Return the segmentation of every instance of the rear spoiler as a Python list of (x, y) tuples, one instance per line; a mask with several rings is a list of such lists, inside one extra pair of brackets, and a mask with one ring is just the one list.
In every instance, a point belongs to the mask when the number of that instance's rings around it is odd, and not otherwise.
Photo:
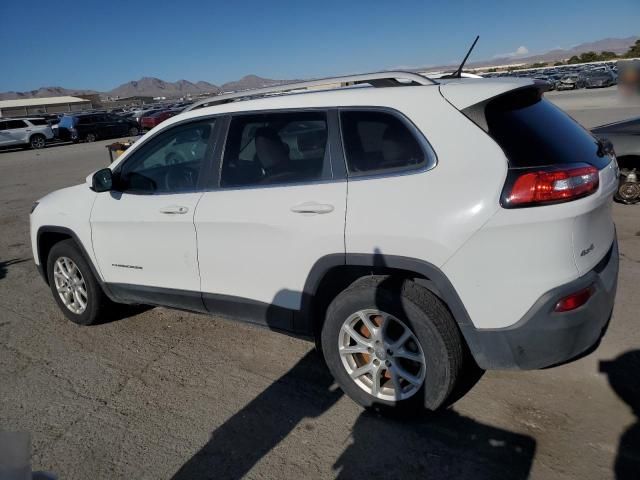
[[(441, 84), (441, 93), (446, 100), (487, 133), (488, 127), (485, 114), (486, 107), (491, 101), (492, 105), (496, 102), (518, 102), (525, 97), (532, 98), (532, 96), (541, 97), (544, 92), (548, 90), (549, 86), (545, 81), (526, 81), (524, 82), (510, 82), (506, 84), (502, 82), (489, 86), (492, 88), (484, 88), (475, 90), (459, 88), (450, 88), (444, 91)], [(457, 87), (462, 85), (445, 85), (448, 87)]]

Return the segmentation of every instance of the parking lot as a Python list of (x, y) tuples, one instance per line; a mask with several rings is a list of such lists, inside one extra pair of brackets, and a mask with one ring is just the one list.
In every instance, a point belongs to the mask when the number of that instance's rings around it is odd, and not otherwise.
[[(621, 256), (617, 301), (608, 333), (597, 351), (571, 364), (545, 370), (521, 372), (487, 372), (467, 395), (446, 411), (412, 420), (388, 419), (365, 411), (337, 390), (310, 343), (255, 327), (206, 316), (160, 308), (137, 309), (118, 321), (82, 328), (66, 320), (31, 262), (28, 217), (32, 203), (52, 190), (82, 182), (89, 173), (108, 164), (107, 141), (91, 143), (55, 145), (40, 150), (0, 152), (0, 430), (29, 431), (32, 435), (32, 469), (55, 472), (60, 479), (169, 478), (181, 479), (224, 478), (296, 479), (303, 478), (488, 478), (600, 479), (630, 478), (631, 468), (640, 466), (640, 295), (640, 206), (613, 205)], [(549, 97), (587, 127), (640, 115), (640, 106), (620, 102), (614, 88), (591, 91), (550, 92)]]

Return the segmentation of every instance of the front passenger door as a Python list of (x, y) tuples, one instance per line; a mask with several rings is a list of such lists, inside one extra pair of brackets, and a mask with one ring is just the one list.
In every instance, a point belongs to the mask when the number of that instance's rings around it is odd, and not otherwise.
[[(215, 145), (215, 120), (205, 120), (174, 126), (152, 137), (115, 167), (114, 175), (115, 191), (98, 193), (92, 212), (91, 220), (93, 247), (102, 274), (106, 282), (115, 286), (116, 294), (132, 295), (140, 301), (197, 309), (201, 305), (194, 216), (196, 206), (202, 195), (203, 172), (207, 171)], [(162, 295), (160, 302), (153, 295)], [(184, 300), (193, 304), (183, 304)], [(152, 296), (145, 300), (145, 295)]]

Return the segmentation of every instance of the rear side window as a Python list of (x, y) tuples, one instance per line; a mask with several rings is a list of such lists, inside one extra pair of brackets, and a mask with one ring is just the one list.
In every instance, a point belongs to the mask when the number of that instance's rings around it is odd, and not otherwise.
[(407, 124), (395, 115), (389, 113), (376, 111), (341, 111), (340, 116), (343, 140), (349, 176), (367, 175), (383, 173), (389, 173), (420, 168), (426, 165), (430, 155), (426, 142), (420, 142)]
[(487, 104), (485, 111), (488, 133), (502, 148), (509, 160), (510, 166), (514, 168), (552, 166), (557, 164), (578, 163), (588, 163), (599, 169), (603, 168), (610, 162), (610, 158), (602, 153), (597, 141), (590, 133), (560, 109), (542, 97), (536, 89), (527, 89), (498, 97)]
[(47, 126), (48, 124), (48, 122), (44, 119), (30, 119), (29, 121), (32, 125), (37, 126)]
[(8, 120), (7, 123), (6, 128), (9, 129), (15, 129), (24, 128), (28, 125), (22, 120)]
[(332, 178), (327, 145), (328, 134), (326, 116), (325, 112), (287, 112), (240, 116), (233, 117), (229, 130), (222, 167), (220, 184), (225, 187), (257, 186), (315, 181)]
[(87, 125), (92, 124), (96, 121), (94, 116), (81, 116), (83, 117), (78, 117), (77, 120), (76, 124), (81, 125)]

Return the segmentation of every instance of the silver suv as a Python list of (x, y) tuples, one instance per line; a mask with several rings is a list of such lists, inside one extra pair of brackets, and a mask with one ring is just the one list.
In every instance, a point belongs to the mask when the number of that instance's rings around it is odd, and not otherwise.
[(43, 148), (46, 144), (47, 140), (53, 140), (54, 134), (49, 124), (45, 119), (35, 117), (33, 118), (5, 119), (0, 119), (0, 147), (10, 147), (27, 146), (31, 148), (38, 149)]

